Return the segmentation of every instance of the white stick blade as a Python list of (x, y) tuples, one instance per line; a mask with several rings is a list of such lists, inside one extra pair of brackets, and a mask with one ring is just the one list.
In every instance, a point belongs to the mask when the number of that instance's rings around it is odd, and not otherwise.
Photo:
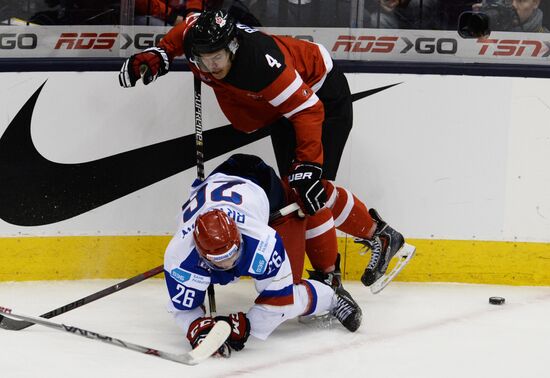
[(231, 326), (226, 321), (217, 321), (213, 328), (210, 331), (207, 336), (200, 344), (200, 345), (189, 353), (189, 357), (188, 364), (195, 365), (207, 359), (217, 351), (229, 337), (231, 332)]

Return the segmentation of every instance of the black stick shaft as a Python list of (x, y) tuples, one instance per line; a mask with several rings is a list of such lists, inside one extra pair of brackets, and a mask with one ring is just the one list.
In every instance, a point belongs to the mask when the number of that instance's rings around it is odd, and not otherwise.
[(196, 152), (197, 168), (197, 175), (202, 182), (205, 178), (204, 167), (204, 150), (203, 137), (202, 114), (201, 82), (200, 78), (194, 76), (194, 97), (195, 119)]
[(188, 365), (195, 365), (208, 358), (222, 345), (229, 336), (231, 332), (231, 326), (226, 322), (217, 322), (208, 335), (199, 346), (190, 352), (178, 355), (173, 353), (162, 351), (126, 341), (73, 326), (57, 323), (41, 318), (18, 314), (13, 313), (11, 309), (4, 307), (0, 307), (0, 313), (6, 314), (6, 316), (18, 319), (26, 323), (37, 324), (54, 329), (120, 347), (145, 354), (152, 355), (164, 359)]
[[(159, 274), (163, 271), (163, 265), (160, 266), (145, 272), (97, 292), (60, 307), (43, 314), (39, 316), (46, 319), (54, 317), (90, 303), (140, 282)], [(21, 330), (33, 325), (34, 323), (25, 321), (17, 320), (5, 317), (0, 314), (0, 328), (11, 330)]]
[[(195, 131), (197, 171), (197, 177), (203, 182), (205, 178), (204, 165), (204, 149), (203, 136), (202, 113), (201, 81), (199, 77), (194, 76), (194, 99), (195, 121)], [(209, 310), (212, 317), (216, 316), (216, 312), (215, 292), (213, 284), (209, 284), (207, 291), (209, 306)]]

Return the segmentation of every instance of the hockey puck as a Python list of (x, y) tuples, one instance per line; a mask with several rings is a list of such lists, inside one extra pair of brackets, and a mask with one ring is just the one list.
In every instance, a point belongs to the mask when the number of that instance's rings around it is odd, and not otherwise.
[(505, 298), (501, 297), (490, 297), (489, 299), (489, 303), (495, 305), (501, 305), (505, 303)]

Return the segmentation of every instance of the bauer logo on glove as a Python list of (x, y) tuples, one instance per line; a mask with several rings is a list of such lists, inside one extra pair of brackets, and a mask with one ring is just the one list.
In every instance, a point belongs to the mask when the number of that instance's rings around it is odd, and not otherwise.
[(309, 180), (313, 179), (312, 174), (311, 172), (299, 172), (292, 174), (289, 178), (289, 182), (291, 182), (301, 180), (305, 180), (309, 179)]
[(311, 162), (299, 162), (294, 164), (288, 177), (289, 183), (290, 185), (299, 197), (301, 206), (306, 213), (310, 215), (313, 215), (323, 207), (326, 201), (326, 193), (323, 185), (321, 181), (322, 172), (323, 172), (322, 168), (319, 164)]

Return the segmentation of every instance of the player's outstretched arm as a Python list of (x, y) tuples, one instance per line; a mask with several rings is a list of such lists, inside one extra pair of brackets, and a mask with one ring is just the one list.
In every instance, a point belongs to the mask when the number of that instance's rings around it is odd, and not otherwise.
[(169, 71), (170, 64), (175, 57), (183, 55), (184, 51), (183, 46), (183, 39), (187, 30), (195, 18), (195, 14), (189, 14), (184, 22), (174, 26), (160, 42), (156, 47), (152, 47), (133, 55), (125, 61), (120, 71), (119, 78), (120, 85), (125, 88), (134, 87), (140, 77), (145, 85), (146, 85), (156, 80), (156, 78), (165, 74)]

